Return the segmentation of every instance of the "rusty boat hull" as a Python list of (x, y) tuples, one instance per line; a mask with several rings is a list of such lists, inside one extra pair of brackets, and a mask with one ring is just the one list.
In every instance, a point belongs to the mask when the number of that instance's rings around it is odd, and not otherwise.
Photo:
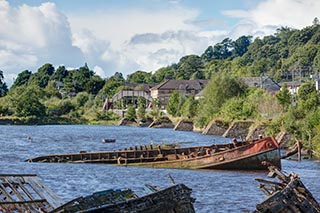
[(281, 168), (281, 162), (280, 149), (276, 140), (272, 137), (267, 137), (258, 140), (239, 142), (236, 144), (216, 144), (209, 146), (203, 146), (179, 148), (162, 148), (159, 146), (148, 145), (150, 146), (133, 147), (123, 150), (104, 152), (84, 152), (73, 154), (63, 154), (43, 156), (26, 160), (30, 162), (54, 162), (93, 163), (97, 163), (112, 164), (122, 166), (138, 166), (160, 168), (199, 169), (217, 169), (240, 170), (267, 170), (267, 167), (261, 164), (263, 161), (267, 161), (280, 168)]

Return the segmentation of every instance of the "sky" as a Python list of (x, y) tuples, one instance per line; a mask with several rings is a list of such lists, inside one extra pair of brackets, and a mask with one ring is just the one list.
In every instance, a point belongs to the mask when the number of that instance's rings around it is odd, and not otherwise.
[(125, 76), (138, 70), (153, 72), (162, 67), (177, 63), (181, 57), (192, 54), (201, 55), (209, 45), (213, 45), (228, 37), (234, 40), (243, 35), (257, 37), (274, 34), (279, 27), (288, 27), (299, 29), (310, 26), (315, 17), (320, 18), (320, 0), (314, 0), (154, 0), (4, 0), (0, 0), (0, 68), (3, 72), (5, 77), (4, 81), (10, 86), (19, 73), (26, 69), (35, 73), (39, 67), (46, 63), (53, 64), (56, 68), (62, 64), (67, 68), (78, 68), (87, 63), (90, 68), (103, 78), (110, 77), (116, 72), (120, 72)]

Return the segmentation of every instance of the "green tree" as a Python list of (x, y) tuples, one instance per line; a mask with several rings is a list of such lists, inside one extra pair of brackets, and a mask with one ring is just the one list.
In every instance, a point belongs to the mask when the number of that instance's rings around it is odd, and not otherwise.
[(18, 88), (10, 94), (11, 98), (10, 99), (12, 108), (13, 108), (16, 115), (24, 117), (29, 116), (33, 116), (42, 117), (46, 115), (46, 110), (45, 105), (41, 103), (41, 99), (40, 99), (43, 95), (43, 91), (39, 88), (33, 85), (26, 88)]
[(137, 117), (140, 121), (141, 120), (145, 118), (146, 110), (146, 100), (142, 97), (138, 97), (138, 104), (137, 113)]
[(202, 61), (204, 62), (208, 62), (212, 60), (214, 55), (214, 51), (212, 46), (209, 46), (204, 52), (201, 56)]
[(255, 115), (258, 119), (260, 117), (268, 119), (269, 118), (273, 118), (280, 115), (281, 113), (281, 106), (279, 105), (277, 100), (275, 96), (269, 92), (263, 89), (259, 88), (254, 88), (256, 89), (251, 89), (248, 91), (246, 100), (250, 106), (253, 106)]
[(78, 69), (68, 71), (68, 75), (65, 77), (63, 82), (64, 84), (64, 90), (68, 93), (76, 93), (81, 92), (86, 90), (91, 90), (90, 86), (94, 86), (94, 88), (92, 88), (92, 91), (96, 92), (97, 88), (95, 87), (98, 86), (97, 82), (94, 80), (91, 81), (88, 86), (86, 86), (90, 80), (94, 75), (94, 72), (88, 68), (87, 64), (86, 64)]
[(235, 97), (228, 100), (223, 104), (219, 113), (222, 117), (229, 120), (244, 119), (249, 118), (253, 115), (254, 111), (255, 110), (253, 105), (249, 104), (244, 98), (240, 97)]
[(112, 98), (114, 94), (115, 95), (118, 90), (118, 88), (122, 86), (124, 82), (124, 79), (121, 73), (115, 73), (114, 75), (107, 79), (106, 80), (104, 85), (102, 89), (99, 91), (98, 96), (102, 98), (103, 99), (108, 98)]
[(227, 38), (225, 38), (222, 42), (215, 44), (213, 48), (213, 59), (226, 59), (232, 56), (232, 52), (231, 51), (233, 47), (233, 44), (231, 39)]
[(277, 97), (278, 103), (283, 107), (281, 108), (285, 111), (287, 111), (290, 105), (291, 105), (292, 99), (292, 94), (291, 96), (290, 92), (287, 87), (287, 84), (284, 84), (281, 90), (276, 94), (276, 99)]
[(305, 112), (313, 111), (314, 110), (318, 107), (320, 102), (319, 98), (314, 82), (306, 82), (301, 85), (298, 91), (298, 107), (302, 109)]
[(250, 45), (252, 36), (242, 36), (233, 42), (232, 47), (233, 45), (232, 53), (233, 57), (236, 57), (244, 55), (248, 50), (248, 46)]
[(47, 85), (44, 90), (45, 94), (48, 98), (52, 97), (56, 97), (61, 98), (61, 93), (60, 95), (58, 88), (57, 90), (56, 83), (53, 81), (49, 81)]
[(176, 64), (173, 65), (165, 67), (163, 67), (157, 70), (152, 76), (153, 82), (158, 83), (162, 82), (164, 79), (169, 78), (174, 78), (175, 76)]
[(131, 121), (133, 121), (137, 118), (136, 114), (136, 110), (134, 106), (133, 105), (129, 105), (125, 114), (125, 118)]
[(56, 71), (55, 71), (51, 77), (51, 81), (52, 80), (63, 82), (63, 79), (67, 77), (68, 75), (68, 70), (66, 70), (65, 66), (59, 66)]
[(12, 86), (12, 88), (24, 85), (27, 85), (30, 78), (32, 74), (32, 72), (28, 70), (26, 70), (22, 71), (21, 73), (19, 73)]
[(150, 113), (153, 118), (156, 119), (160, 118), (161, 117), (161, 113), (160, 108), (161, 104), (160, 100), (155, 98), (155, 99), (152, 100), (152, 109), (151, 113)]
[(30, 78), (31, 85), (32, 84), (36, 85), (42, 88), (45, 88), (47, 85), (49, 81), (55, 70), (55, 69), (52, 65), (47, 63), (48, 64), (45, 64), (39, 68), (37, 73), (33, 74)]
[(183, 116), (190, 118), (194, 118), (196, 115), (198, 108), (198, 102), (199, 101), (195, 100), (194, 96), (189, 96), (191, 97), (188, 97), (182, 106), (182, 107), (181, 111)]
[(88, 81), (86, 83), (84, 87), (84, 90), (89, 93), (92, 94), (96, 95), (103, 87), (105, 82), (104, 81), (100, 76), (96, 75), (95, 75), (91, 77), (90, 77)]
[(320, 25), (320, 24), (319, 20), (316, 16), (313, 20), (312, 24), (315, 26), (316, 26)]
[(177, 116), (179, 115), (180, 101), (180, 93), (177, 91), (173, 91), (169, 98), (166, 108), (166, 109), (169, 114), (173, 116)]
[(196, 55), (189, 55), (181, 58), (178, 64), (178, 67), (176, 71), (176, 79), (187, 80), (188, 80), (195, 76), (200, 79), (203, 79), (204, 77), (203, 70), (202, 72), (203, 65), (202, 61), (200, 57)]
[(0, 97), (1, 97), (5, 96), (8, 91), (8, 89), (6, 83), (3, 81), (4, 79), (3, 71), (1, 69), (0, 72)]
[(220, 110), (222, 105), (229, 99), (233, 97), (240, 96), (244, 94), (246, 90), (244, 83), (237, 79), (233, 78), (228, 75), (224, 73), (219, 73), (212, 78), (204, 89), (203, 94), (204, 98), (200, 100), (199, 107), (199, 113), (197, 117), (196, 123), (201, 126), (205, 125), (215, 117)]
[(127, 77), (127, 81), (131, 83), (141, 84), (146, 83), (152, 83), (152, 73), (150, 73), (143, 71), (137, 71), (133, 73), (128, 75)]

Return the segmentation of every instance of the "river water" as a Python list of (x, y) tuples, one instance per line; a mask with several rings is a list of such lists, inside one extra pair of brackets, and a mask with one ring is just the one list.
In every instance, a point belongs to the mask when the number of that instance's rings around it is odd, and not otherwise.
[[(230, 142), (230, 139), (192, 132), (175, 131), (171, 129), (157, 129), (133, 127), (113, 126), (65, 125), (52, 125), (48, 126), (0, 126), (0, 174), (36, 174), (59, 196), (64, 200), (68, 201), (77, 197), (87, 195), (99, 190), (129, 188), (142, 193), (144, 184), (152, 184), (161, 187), (169, 187), (172, 183), (166, 175), (169, 174), (173, 177), (176, 183), (183, 183), (193, 189), (192, 196), (196, 199), (195, 206), (196, 212), (249, 212), (255, 210), (255, 205), (264, 199), (265, 195), (257, 188), (258, 184), (254, 178), (266, 178), (267, 172), (221, 171), (188, 170), (176, 169), (159, 169), (135, 167), (124, 167), (96, 164), (66, 164), (28, 163), (23, 160), (42, 155), (57, 153), (77, 153), (81, 151), (102, 151), (113, 150), (138, 145), (179, 142), (188, 142), (182, 146), (208, 145), (214, 143)], [(320, 186), (319, 182), (320, 172), (320, 162), (307, 160), (301, 162), (282, 160), (282, 167), (284, 171), (297, 173), (316, 199), (320, 202)], [(116, 143), (102, 143), (102, 138), (116, 138)], [(32, 137), (32, 142), (28, 141), (27, 137)]]

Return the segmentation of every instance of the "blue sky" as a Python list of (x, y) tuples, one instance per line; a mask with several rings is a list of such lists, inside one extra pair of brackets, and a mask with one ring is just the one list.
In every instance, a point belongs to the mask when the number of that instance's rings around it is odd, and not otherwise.
[(69, 68), (79, 67), (88, 62), (89, 67), (102, 77), (108, 77), (119, 71), (125, 75), (140, 70), (153, 72), (162, 67), (178, 62), (182, 56), (193, 54), (201, 55), (207, 47), (221, 41), (227, 37), (234, 40), (243, 35), (250, 35), (257, 37), (273, 34), (278, 27), (285, 26), (300, 29), (311, 24), (314, 17), (320, 17), (320, 0), (196, 0), (75, 0), (54, 0), (50, 1), (38, 0), (0, 0), (0, 54), (0, 70), (4, 71), (5, 81), (10, 85), (17, 74), (26, 69), (36, 72), (39, 67), (45, 63), (50, 63), (55, 66), (64, 65)]

